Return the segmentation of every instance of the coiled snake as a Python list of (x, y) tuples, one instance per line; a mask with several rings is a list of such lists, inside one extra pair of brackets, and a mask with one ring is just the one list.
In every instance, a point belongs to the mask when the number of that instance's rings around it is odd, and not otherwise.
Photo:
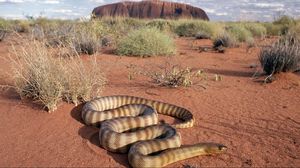
[[(132, 167), (162, 167), (177, 161), (200, 155), (207, 155), (221, 153), (228, 149), (224, 145), (212, 143), (202, 143), (189, 146), (181, 147), (181, 139), (180, 135), (175, 128), (185, 128), (192, 127), (194, 123), (194, 118), (191, 112), (181, 107), (157, 101), (131, 96), (109, 96), (105, 97), (97, 98), (86, 103), (82, 110), (82, 118), (87, 125), (92, 125), (97, 126), (101, 125), (99, 133), (99, 138), (101, 146), (109, 151), (115, 152), (126, 153), (128, 152), (128, 160)], [(167, 124), (158, 124), (158, 113), (174, 117), (182, 120), (184, 122), (170, 126)]]

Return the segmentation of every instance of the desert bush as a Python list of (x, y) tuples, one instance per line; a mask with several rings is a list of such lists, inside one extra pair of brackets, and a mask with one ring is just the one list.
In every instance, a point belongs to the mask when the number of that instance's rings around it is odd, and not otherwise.
[(15, 51), (15, 55), (21, 59), (12, 59), (14, 72), (15, 87), (21, 98), (29, 98), (44, 105), (49, 111), (53, 111), (57, 109), (57, 105), (63, 93), (63, 86), (60, 81), (61, 77), (60, 69), (60, 65), (59, 61), (50, 56), (51, 55), (43, 45), (39, 43), (33, 43), (32, 47), (28, 45), (21, 47), (21, 51)]
[(143, 28), (141, 29), (132, 31), (128, 35), (124, 37), (118, 42), (117, 47), (116, 53), (119, 55), (136, 56), (142, 56), (142, 57), (158, 55), (172, 55), (176, 53), (175, 45), (172, 38), (166, 34), (163, 33), (157, 29), (153, 28)]
[(174, 30), (175, 27), (170, 20), (159, 19), (155, 19), (150, 21), (145, 25), (152, 28), (156, 28), (162, 31), (170, 31)]
[(251, 32), (246, 29), (242, 24), (231, 24), (226, 27), (226, 31), (232, 36), (239, 42), (245, 42), (252, 38), (253, 38)]
[(293, 37), (294, 36), (288, 34), (275, 43), (270, 47), (264, 47), (261, 51), (259, 58), (262, 67), (265, 72), (269, 75), (270, 75), (282, 72), (291, 72), (295, 71), (299, 68), (300, 58), (300, 48), (299, 41)]
[(215, 48), (215, 49), (221, 46), (226, 47), (235, 47), (237, 44), (236, 39), (232, 36), (226, 32), (224, 32), (220, 34), (215, 38), (213, 40), (213, 48)]
[(11, 28), (11, 23), (7, 20), (0, 18), (0, 29), (5, 30), (10, 30)]
[(189, 68), (182, 68), (177, 65), (167, 65), (162, 71), (154, 72), (148, 74), (149, 77), (156, 83), (161, 86), (174, 87), (182, 86), (187, 87), (191, 86), (193, 84), (192, 77), (193, 74)]
[(280, 35), (286, 35), (284, 34), (288, 33), (290, 27), (294, 26), (297, 23), (295, 19), (289, 16), (285, 15), (279, 17), (275, 20), (274, 20), (273, 24), (279, 26), (280, 28)]
[(80, 102), (88, 101), (92, 98), (96, 97), (100, 95), (104, 84), (106, 80), (101, 70), (98, 65), (95, 57), (91, 57), (88, 62), (84, 62), (78, 57), (72, 57), (69, 59), (63, 61), (65, 65), (63, 73), (64, 73), (64, 80), (63, 82), (64, 86), (64, 90), (63, 99), (76, 105)]
[(12, 26), (14, 31), (21, 33), (26, 33), (30, 32), (30, 27), (31, 29), (30, 25), (30, 21), (24, 20), (17, 20), (13, 21)]
[(87, 54), (91, 55), (97, 52), (100, 44), (100, 40), (98, 40), (98, 36), (101, 36), (97, 29), (99, 27), (94, 27), (94, 22), (89, 23), (79, 22), (81, 23), (65, 22), (67, 23), (50, 24), (48, 28), (44, 28), (37, 25), (33, 27), (32, 32), (32, 38), (40, 41), (44, 41), (48, 47), (52, 47), (59, 48), (61, 47), (72, 48), (79, 54)]
[(289, 34), (285, 37), (293, 36), (292, 37), (300, 41), (300, 23), (299, 23), (295, 25), (290, 27), (288, 33)]
[(210, 39), (211, 38), (207, 33), (203, 32), (199, 31), (201, 32), (198, 32), (195, 36), (196, 39)]
[(71, 43), (72, 47), (73, 48), (78, 52), (76, 53), (82, 54), (86, 54), (90, 55), (95, 54), (98, 50), (98, 48), (100, 44), (100, 40), (93, 34), (89, 32), (82, 32), (82, 31), (77, 33)]
[(8, 31), (6, 30), (1, 30), (0, 28), (0, 42), (4, 40), (8, 33)]
[(4, 40), (11, 28), (11, 25), (7, 20), (0, 18), (0, 42)]
[(244, 23), (244, 27), (249, 31), (251, 32), (254, 37), (258, 37), (261, 38), (265, 37), (265, 36), (267, 32), (267, 30), (262, 24), (258, 23)]
[(267, 23), (263, 23), (263, 25), (266, 29), (266, 34), (270, 36), (277, 36), (281, 34), (281, 27), (280, 25), (276, 25), (272, 23), (266, 22)]
[(34, 41), (29, 43), (25, 43), (18, 50), (14, 49), (13, 52), (14, 55), (10, 59), (12, 63), (14, 83), (14, 87), (19, 94), (21, 98), (28, 98), (42, 105), (50, 112), (56, 110), (58, 103), (62, 100), (67, 100), (76, 104), (79, 101), (86, 101), (94, 90), (99, 90), (103, 86), (104, 80), (102, 73), (95, 63), (91, 64), (91, 63), (86, 67), (80, 58), (72, 58), (70, 61), (62, 58), (55, 58), (53, 50), (49, 50), (42, 42)]
[(209, 37), (213, 37), (218, 31), (219, 27), (215, 23), (211, 23), (206, 21), (186, 20), (180, 20), (178, 21), (178, 25), (175, 29), (175, 33), (180, 36), (191, 37), (195, 37), (196, 34), (200, 32), (203, 34), (204, 34)]

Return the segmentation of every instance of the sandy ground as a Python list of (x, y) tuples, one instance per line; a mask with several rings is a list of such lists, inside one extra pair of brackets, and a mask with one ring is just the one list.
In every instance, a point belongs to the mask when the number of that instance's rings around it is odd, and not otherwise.
[[(171, 89), (159, 87), (152, 83), (146, 77), (138, 77), (133, 80), (128, 80), (128, 68), (130, 64), (141, 66), (153, 66), (162, 64), (169, 59), (162, 57), (146, 58), (118, 57), (106, 52), (98, 55), (99, 65), (106, 73), (108, 82), (102, 95), (133, 95), (163, 101), (184, 107), (192, 111), (196, 119), (195, 127), (180, 130), (184, 144), (191, 144), (201, 142), (213, 142), (225, 144), (228, 148), (227, 153), (216, 156), (201, 156), (171, 164), (169, 167), (181, 167), (188, 165), (195, 167), (294, 167), (300, 166), (300, 74), (281, 74), (275, 82), (265, 85), (259, 80), (253, 80), (252, 75), (260, 69), (250, 68), (251, 64), (258, 64), (258, 48), (251, 49), (247, 52), (245, 47), (230, 49), (224, 54), (209, 52), (200, 53), (196, 50), (197, 46), (212, 44), (207, 40), (177, 39), (178, 53), (172, 60), (184, 66), (188, 66), (195, 69), (203, 69), (209, 77), (218, 74), (222, 76), (222, 81), (217, 82), (209, 78), (199, 83), (207, 89), (197, 85), (187, 88), (181, 88)], [(108, 152), (100, 147), (97, 140), (98, 128), (84, 126), (80, 118), (81, 105), (77, 107), (63, 103), (56, 112), (49, 114), (32, 103), (20, 100), (16, 93), (12, 89), (0, 94), (0, 150), (0, 167), (128, 167), (127, 155)], [(1, 73), (0, 84), (8, 84), (12, 81), (6, 74), (9, 70), (7, 61), (0, 59)], [(8, 55), (8, 44), (3, 41), (0, 45), (0, 57), (5, 59)]]

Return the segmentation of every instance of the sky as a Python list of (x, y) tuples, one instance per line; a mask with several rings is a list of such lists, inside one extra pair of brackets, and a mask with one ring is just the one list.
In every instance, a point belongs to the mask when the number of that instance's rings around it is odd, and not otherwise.
[[(300, 0), (167, 0), (170, 1), (185, 3), (202, 8), (208, 15), (211, 20), (218, 21), (270, 21), (279, 16), (284, 14), (299, 18), (300, 16)], [(88, 18), (94, 7), (120, 1), (121, 0), (0, 0), (0, 17), (10, 19), (23, 19), (29, 16), (37, 17), (41, 16), (49, 18), (69, 19), (84, 18)]]

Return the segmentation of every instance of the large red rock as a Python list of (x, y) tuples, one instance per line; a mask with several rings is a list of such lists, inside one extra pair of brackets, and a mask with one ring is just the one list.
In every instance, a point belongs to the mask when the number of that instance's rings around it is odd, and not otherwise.
[(110, 16), (114, 17), (119, 16), (125, 17), (142, 18), (151, 18), (149, 19), (158, 18), (174, 19), (177, 18), (195, 18), (205, 20), (210, 20), (204, 10), (190, 5), (179, 3), (162, 1), (156, 0), (154, 1), (148, 0), (144, 1), (137, 2), (127, 1), (116, 3), (101, 6), (94, 8), (93, 13), (94, 17), (99, 17)]

